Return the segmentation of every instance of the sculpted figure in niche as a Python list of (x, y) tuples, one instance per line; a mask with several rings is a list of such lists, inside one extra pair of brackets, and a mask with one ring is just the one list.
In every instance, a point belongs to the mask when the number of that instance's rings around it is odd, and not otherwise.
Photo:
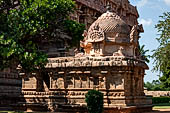
[(57, 80), (55, 80), (54, 85), (55, 83), (55, 88), (59, 89), (64, 88), (64, 82), (63, 78), (57, 78)]
[(121, 45), (117, 52), (113, 53), (113, 56), (125, 56), (123, 50), (124, 52), (124, 49)]
[(88, 38), (87, 35), (87, 31), (85, 30), (83, 34), (84, 39), (82, 40), (84, 41), (80, 41), (80, 47), (83, 48), (84, 48), (85, 53), (89, 54), (92, 48), (92, 43), (87, 42)]
[(94, 50), (96, 54), (99, 54), (100, 52), (100, 43), (95, 43), (94, 46)]
[(133, 43), (137, 44), (138, 40), (138, 34), (137, 25), (134, 25), (131, 30), (130, 37), (130, 42)]
[(139, 56), (138, 51), (137, 47), (138, 49), (138, 36), (139, 38), (138, 34), (139, 35), (137, 27), (139, 26), (135, 25), (134, 25), (131, 30), (130, 37), (130, 42), (134, 44), (133, 49), (133, 51), (134, 57), (138, 57)]
[(92, 43), (87, 43), (86, 45), (86, 42), (80, 41), (80, 47), (84, 48), (85, 53), (89, 54), (92, 48)]

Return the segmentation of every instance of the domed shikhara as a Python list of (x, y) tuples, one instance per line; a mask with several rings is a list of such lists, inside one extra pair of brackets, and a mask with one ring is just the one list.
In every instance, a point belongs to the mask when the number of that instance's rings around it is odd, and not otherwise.
[(92, 42), (94, 42), (104, 40), (115, 42), (114, 38), (118, 37), (118, 34), (124, 35), (124, 37), (119, 35), (119, 38), (126, 38), (131, 39), (128, 36), (130, 31), (129, 27), (119, 16), (114, 13), (110, 12), (107, 12), (105, 13), (94, 22), (90, 27), (88, 31), (87, 41)]
[(90, 27), (87, 33), (85, 30), (84, 35), (84, 39), (85, 40), (81, 41), (80, 45), (85, 51), (85, 55), (94, 56), (135, 56), (135, 52), (138, 44), (138, 40), (139, 36), (138, 29), (137, 30), (138, 25), (131, 27), (124, 22), (121, 18), (120, 16), (119, 16), (115, 13), (107, 11), (107, 12), (101, 15)]

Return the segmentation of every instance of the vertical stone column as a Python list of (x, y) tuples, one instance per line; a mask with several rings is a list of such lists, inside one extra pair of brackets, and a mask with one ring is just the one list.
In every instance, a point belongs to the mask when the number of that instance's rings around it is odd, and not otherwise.
[(104, 81), (104, 88), (106, 88), (106, 77), (105, 75), (103, 79)]
[(137, 96), (138, 92), (138, 69), (136, 68), (134, 69), (133, 80), (133, 85), (134, 91), (133, 89), (134, 96)]
[(63, 75), (64, 82), (63, 80), (64, 84), (64, 88), (67, 89), (68, 85), (67, 86), (66, 74), (66, 70)]
[(76, 75), (79, 76), (80, 80), (80, 88), (82, 88), (82, 77), (81, 76), (83, 75)]
[(139, 76), (139, 85), (138, 89), (139, 93), (140, 96), (144, 96), (144, 79), (143, 81), (144, 77), (143, 69), (140, 69), (140, 72), (138, 76)]
[(25, 88), (25, 81), (23, 76), (22, 79), (22, 88)]
[(141, 77), (141, 86), (142, 90), (141, 88), (142, 94), (143, 97), (145, 95), (144, 90), (144, 76), (145, 72), (144, 69), (143, 69)]
[(75, 75), (71, 76), (73, 77), (73, 88), (75, 88)]
[(131, 88), (130, 86), (131, 92), (130, 90), (131, 96), (134, 96), (134, 89), (135, 91), (134, 86), (135, 82), (134, 77), (134, 73), (133, 71), (130, 75), (131, 85), (130, 84)]
[(102, 88), (102, 81), (103, 77), (101, 76), (99, 76), (99, 86), (97, 87)]
[(51, 72), (49, 73), (48, 74), (50, 78), (50, 90), (52, 87), (53, 80), (52, 79), (53, 73)]
[(93, 88), (94, 86), (93, 77), (89, 77), (90, 81), (90, 88)]
[(90, 88), (90, 79), (88, 75), (87, 78), (87, 88)]
[(125, 95), (128, 96), (132, 95), (131, 92), (132, 83), (131, 79), (131, 75), (128, 71), (128, 73), (125, 73), (124, 78), (124, 85)]

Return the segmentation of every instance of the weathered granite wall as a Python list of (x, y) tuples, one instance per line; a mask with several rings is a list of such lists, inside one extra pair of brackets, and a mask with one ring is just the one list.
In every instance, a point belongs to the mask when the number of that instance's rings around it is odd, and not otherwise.
[[(16, 101), (17, 103), (21, 92), (21, 85), (22, 85), (20, 77), (19, 77), (16, 69), (12, 68), (8, 68), (0, 72), (0, 110), (5, 110), (9, 110), (11, 105), (16, 103)], [(6, 109), (5, 108), (6, 106)]]
[[(106, 7), (109, 3), (111, 7), (111, 11), (117, 13), (128, 25), (132, 27), (133, 26), (138, 24), (137, 17), (138, 19), (139, 15), (136, 7), (130, 4), (129, 1), (130, 0), (73, 0), (77, 3), (76, 4), (77, 11), (73, 14), (71, 16), (72, 19), (84, 24), (85, 24), (87, 29), (88, 29), (93, 22), (103, 13), (106, 11)], [(143, 32), (143, 28), (144, 27), (140, 26), (139, 31)]]

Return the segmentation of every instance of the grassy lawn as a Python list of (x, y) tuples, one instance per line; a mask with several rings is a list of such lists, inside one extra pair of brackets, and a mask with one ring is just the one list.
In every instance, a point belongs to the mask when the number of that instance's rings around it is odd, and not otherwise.
[(17, 113), (14, 111), (0, 111), (0, 113)]
[(170, 103), (162, 103), (158, 104), (155, 104), (153, 108), (154, 109), (170, 109)]
[(0, 111), (0, 113), (23, 113), (25, 112), (21, 112), (11, 111)]

